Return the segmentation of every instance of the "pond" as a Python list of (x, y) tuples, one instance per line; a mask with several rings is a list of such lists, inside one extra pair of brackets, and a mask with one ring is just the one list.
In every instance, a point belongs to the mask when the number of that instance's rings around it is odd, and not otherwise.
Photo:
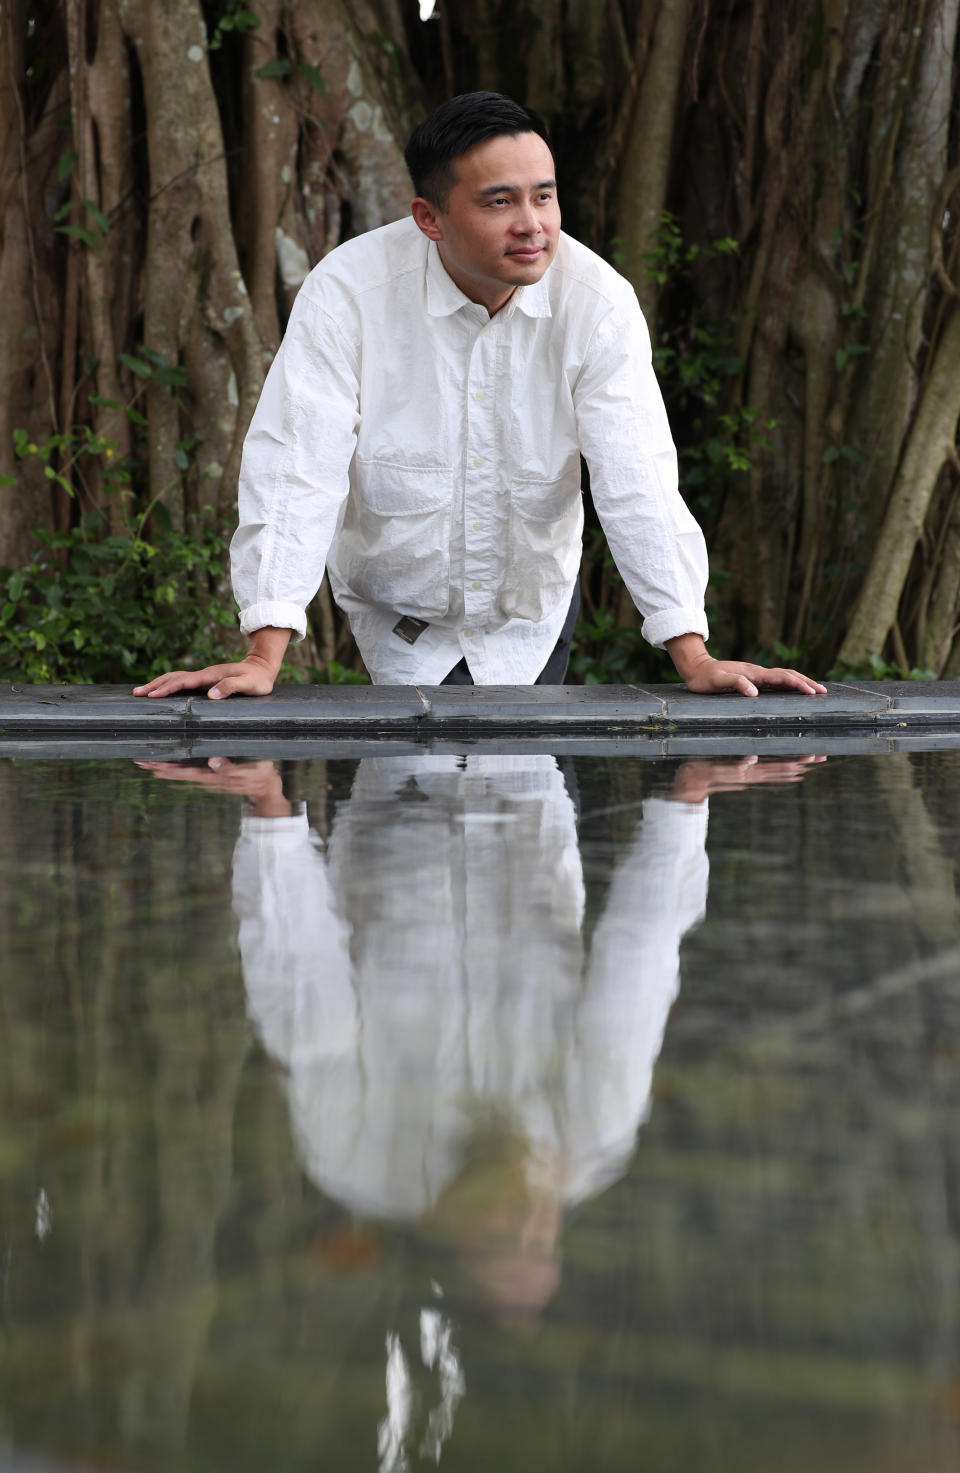
[(960, 750), (800, 759), (654, 760), (604, 753), (462, 752), (246, 762), (0, 761), (0, 1467), (174, 1470), (625, 1470), (954, 1470), (960, 1451)]

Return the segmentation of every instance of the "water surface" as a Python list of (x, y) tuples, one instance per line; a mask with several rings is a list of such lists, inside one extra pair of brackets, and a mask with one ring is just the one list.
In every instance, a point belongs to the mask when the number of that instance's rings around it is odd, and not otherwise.
[(131, 762), (2, 763), (0, 815), (0, 1465), (165, 1469), (685, 1469), (953, 1469), (960, 1451), (958, 1196), (960, 1075), (960, 752), (836, 759), (820, 764), (657, 763), (634, 757), (487, 756), (138, 767)]

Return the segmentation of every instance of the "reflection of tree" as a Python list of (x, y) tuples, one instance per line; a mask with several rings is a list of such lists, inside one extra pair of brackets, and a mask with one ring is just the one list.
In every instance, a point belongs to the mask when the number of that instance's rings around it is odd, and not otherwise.
[[(7, 767), (0, 772), (4, 819), (2, 923), (7, 960), (0, 995), (4, 1046), (0, 1167), (3, 1171), (6, 1351), (0, 1364), (0, 1399), (16, 1409), (18, 1437), (96, 1448), (102, 1438), (134, 1448), (177, 1448), (183, 1441), (195, 1367), (215, 1305), (214, 1238), (230, 1185), (232, 1126), (239, 1073), (249, 1042), (236, 988), (228, 916), (218, 902), (229, 817), (180, 803), (155, 826), (156, 802), (137, 811), (133, 793), (112, 774), (92, 799), (75, 770), (66, 766), (24, 774)], [(36, 1234), (34, 1204), (42, 1190), (49, 1205), (49, 1233)]]
[[(673, 1384), (713, 1391), (738, 1383), (744, 1400), (785, 1402), (791, 1393), (823, 1410), (838, 1427), (882, 1412), (900, 1421), (884, 1437), (920, 1439), (932, 1466), (953, 1467), (955, 1435), (942, 1413), (955, 1404), (960, 1351), (956, 1272), (960, 1216), (955, 1195), (960, 916), (955, 885), (956, 823), (942, 801), (956, 771), (957, 756), (933, 764), (901, 757), (832, 766), (817, 779), (818, 801), (781, 805), (776, 817), (755, 801), (712, 807), (711, 924), (692, 937), (685, 952), (686, 1011), (677, 1021), (658, 1081), (674, 1108), (655, 1110), (634, 1179), (658, 1271), (642, 1289), (648, 1340)], [(722, 1338), (737, 1349), (709, 1368), (697, 1348)], [(681, 1265), (675, 1255), (678, 1224), (700, 1219)]]

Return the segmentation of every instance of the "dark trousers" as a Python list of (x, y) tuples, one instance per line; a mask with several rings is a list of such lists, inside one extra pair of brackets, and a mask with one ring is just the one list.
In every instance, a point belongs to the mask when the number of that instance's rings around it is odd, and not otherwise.
[[(559, 685), (563, 684), (569, 660), (574, 630), (579, 610), (580, 598), (578, 582), (576, 587), (558, 639), (543, 669), (534, 683), (538, 685)], [(455, 685), (474, 685), (465, 658), (461, 660), (440, 683)]]

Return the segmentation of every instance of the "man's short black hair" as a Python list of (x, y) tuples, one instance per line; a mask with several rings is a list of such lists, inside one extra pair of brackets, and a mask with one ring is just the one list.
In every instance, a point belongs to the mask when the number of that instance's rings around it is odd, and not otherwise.
[(552, 149), (548, 128), (543, 118), (537, 113), (496, 92), (478, 91), (457, 96), (439, 105), (412, 133), (405, 149), (405, 157), (416, 195), (426, 198), (442, 212), (446, 209), (449, 193), (457, 178), (453, 161), (478, 144), (498, 136), (534, 132)]

